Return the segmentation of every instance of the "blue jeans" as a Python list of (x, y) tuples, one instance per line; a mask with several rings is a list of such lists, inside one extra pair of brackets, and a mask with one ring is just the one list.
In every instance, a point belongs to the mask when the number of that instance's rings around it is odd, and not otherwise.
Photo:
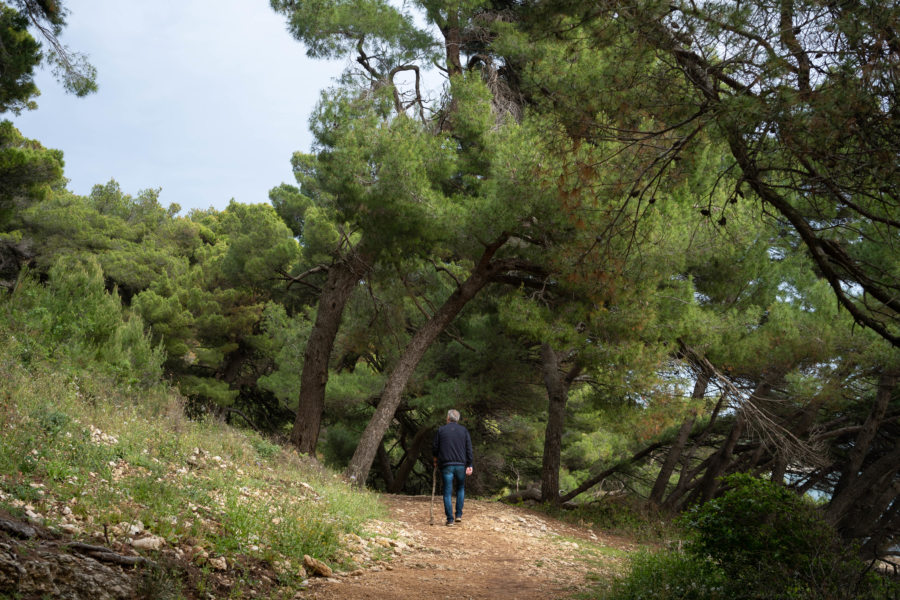
[(451, 499), (454, 479), (457, 485), (456, 500), (456, 510), (455, 514), (456, 518), (461, 518), (463, 509), (465, 486), (465, 473), (466, 467), (463, 465), (446, 465), (441, 468), (443, 483), (443, 498), (445, 513), (448, 522), (454, 520), (454, 514)]

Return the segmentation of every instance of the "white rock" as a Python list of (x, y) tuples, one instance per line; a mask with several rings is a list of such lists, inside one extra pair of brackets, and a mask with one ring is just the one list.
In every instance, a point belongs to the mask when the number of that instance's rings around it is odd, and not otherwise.
[(136, 548), (150, 550), (158, 550), (165, 544), (165, 540), (161, 537), (152, 535), (147, 537), (141, 538), (133, 541), (132, 546)]
[(208, 560), (210, 566), (215, 569), (221, 571), (227, 570), (227, 563), (225, 557), (215, 557)]
[(83, 532), (81, 528), (74, 524), (70, 523), (63, 523), (58, 527), (63, 531), (68, 534), (73, 535), (79, 535)]
[(133, 536), (137, 535), (143, 532), (145, 528), (143, 523), (139, 520), (132, 523), (126, 524), (126, 530), (129, 536)]
[(308, 555), (304, 555), (304, 566), (310, 575), (328, 578), (333, 576), (333, 570), (323, 562)]

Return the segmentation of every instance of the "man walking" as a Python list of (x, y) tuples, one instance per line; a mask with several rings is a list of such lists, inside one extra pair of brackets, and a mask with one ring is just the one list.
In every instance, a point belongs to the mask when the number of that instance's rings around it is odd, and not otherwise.
[[(465, 477), (473, 473), (473, 453), (471, 440), (468, 430), (463, 426), (459, 424), (460, 414), (457, 410), (452, 409), (448, 411), (446, 424), (439, 428), (435, 435), (432, 450), (435, 467), (440, 467), (443, 481), (443, 499), (447, 526), (452, 525), (461, 521), (464, 501)], [(455, 518), (452, 503), (452, 490), (454, 481), (457, 485)]]

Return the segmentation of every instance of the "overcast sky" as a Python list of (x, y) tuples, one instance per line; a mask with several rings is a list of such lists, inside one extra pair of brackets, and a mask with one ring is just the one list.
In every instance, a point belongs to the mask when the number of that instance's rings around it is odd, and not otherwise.
[(145, 188), (161, 188), (161, 205), (179, 204), (185, 212), (192, 208), (224, 208), (232, 197), (242, 203), (268, 202), (268, 190), (282, 182), (293, 182), (289, 161), (293, 151), (310, 149), (308, 118), (320, 94), (342, 70), (343, 64), (306, 59), (303, 47), (287, 33), (284, 18), (274, 13), (265, 0), (66, 0), (70, 15), (62, 39), (71, 49), (87, 54), (98, 72), (99, 92), (83, 98), (67, 95), (47, 72), (38, 76), (38, 110), (8, 116), (25, 136), (64, 152), (70, 190), (86, 195), (93, 185), (115, 179), (131, 195)]

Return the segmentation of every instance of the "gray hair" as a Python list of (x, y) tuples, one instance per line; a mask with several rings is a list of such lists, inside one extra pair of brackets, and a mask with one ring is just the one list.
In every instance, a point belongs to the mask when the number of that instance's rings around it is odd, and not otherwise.
[(447, 414), (447, 418), (452, 422), (458, 422), (460, 418), (460, 412), (454, 409), (450, 409)]

